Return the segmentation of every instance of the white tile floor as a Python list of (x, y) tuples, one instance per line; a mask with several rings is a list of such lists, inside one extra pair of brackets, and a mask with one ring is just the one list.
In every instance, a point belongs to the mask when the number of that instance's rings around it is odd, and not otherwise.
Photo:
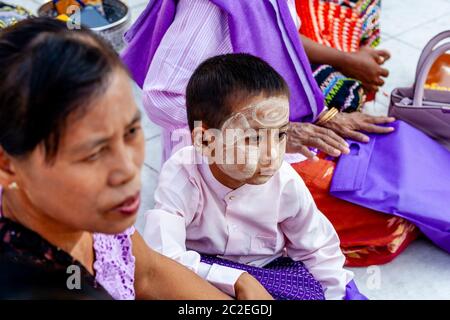
[[(412, 84), (417, 60), (424, 45), (431, 37), (441, 31), (450, 29), (450, 0), (409, 0), (405, 1), (393, 0), (382, 0), (382, 14), (381, 18), (382, 38), (381, 48), (389, 49), (393, 57), (385, 64), (390, 71), (390, 75), (381, 90), (389, 94), (394, 87), (408, 86)], [(351, 268), (355, 273), (356, 281), (362, 292), (372, 299), (450, 299), (450, 255), (436, 247), (428, 241), (421, 239), (412, 244), (406, 251), (392, 262), (385, 265), (366, 268)], [(146, 118), (144, 126), (147, 142), (146, 160), (143, 172), (143, 203), (137, 223), (138, 231), (143, 229), (142, 213), (153, 206), (153, 192), (155, 188), (160, 164), (160, 158), (161, 150), (159, 128)], [(382, 94), (378, 94), (375, 102), (368, 103), (365, 108), (366, 112), (373, 114), (386, 114), (389, 100)], [(132, 19), (135, 20), (144, 8), (148, 0), (128, 0), (132, 13)], [(35, 12), (43, 0), (2, 0), (23, 5)], [(136, 88), (136, 100), (141, 107), (141, 92)]]

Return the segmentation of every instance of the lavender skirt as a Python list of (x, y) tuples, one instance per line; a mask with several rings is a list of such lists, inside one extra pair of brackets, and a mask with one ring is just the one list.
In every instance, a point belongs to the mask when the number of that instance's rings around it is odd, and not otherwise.
[(300, 261), (296, 262), (287, 257), (280, 257), (264, 267), (255, 267), (237, 263), (208, 255), (202, 255), (201, 261), (208, 264), (216, 264), (246, 271), (258, 280), (276, 300), (325, 300), (324, 293), (320, 283), (318, 282)]

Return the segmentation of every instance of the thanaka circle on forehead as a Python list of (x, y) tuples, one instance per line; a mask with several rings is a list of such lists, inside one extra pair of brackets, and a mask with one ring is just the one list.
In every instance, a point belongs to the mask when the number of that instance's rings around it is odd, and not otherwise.
[(222, 126), (222, 130), (227, 129), (249, 129), (253, 127), (249, 124), (253, 122), (262, 127), (270, 127), (277, 128), (283, 125), (289, 121), (289, 103), (288, 99), (279, 97), (272, 97), (250, 105), (235, 113), (226, 120)]

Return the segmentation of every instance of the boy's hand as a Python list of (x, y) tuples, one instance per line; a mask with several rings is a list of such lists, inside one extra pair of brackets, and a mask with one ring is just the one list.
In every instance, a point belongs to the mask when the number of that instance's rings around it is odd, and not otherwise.
[(308, 148), (315, 148), (331, 156), (336, 157), (340, 156), (342, 153), (346, 154), (350, 152), (347, 142), (336, 133), (329, 129), (321, 127), (311, 123), (303, 123), (291, 122), (288, 131), (288, 138), (286, 152), (291, 153), (300, 153), (309, 158), (314, 160), (318, 160), (315, 154)]
[(380, 126), (380, 124), (387, 124), (395, 121), (395, 118), (383, 116), (373, 116), (359, 112), (349, 113), (342, 113), (342, 112), (323, 125), (344, 137), (352, 139), (356, 141), (365, 142), (369, 142), (369, 137), (366, 135), (360, 132), (361, 131), (372, 133), (386, 134), (395, 131), (393, 127)]
[(259, 282), (259, 281), (249, 274), (250, 273), (245, 272), (240, 276), (235, 284), (236, 299), (241, 300), (273, 300), (273, 298)]
[(368, 90), (373, 91), (377, 91), (379, 87), (385, 83), (382, 77), (387, 77), (389, 74), (388, 70), (380, 66), (391, 57), (387, 50), (378, 50), (368, 47), (362, 47), (359, 51), (346, 54), (337, 67), (344, 75), (355, 79), (361, 81), (363, 86)]

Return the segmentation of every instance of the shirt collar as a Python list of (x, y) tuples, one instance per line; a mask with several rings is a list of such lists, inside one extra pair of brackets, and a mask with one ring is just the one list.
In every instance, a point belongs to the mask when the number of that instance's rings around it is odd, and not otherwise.
[(201, 157), (201, 162), (198, 164), (199, 170), (202, 176), (206, 183), (213, 192), (219, 196), (219, 198), (224, 199), (227, 195), (235, 190), (228, 187), (224, 185), (216, 179), (212, 173), (206, 157), (202, 156)]
[(273, 178), (264, 184), (260, 185), (255, 185), (245, 184), (240, 187), (236, 189), (232, 189), (224, 185), (216, 179), (211, 171), (207, 158), (196, 151), (198, 168), (203, 178), (208, 186), (220, 199), (224, 199), (232, 194), (241, 194), (243, 193), (248, 194), (257, 193), (268, 187)]

